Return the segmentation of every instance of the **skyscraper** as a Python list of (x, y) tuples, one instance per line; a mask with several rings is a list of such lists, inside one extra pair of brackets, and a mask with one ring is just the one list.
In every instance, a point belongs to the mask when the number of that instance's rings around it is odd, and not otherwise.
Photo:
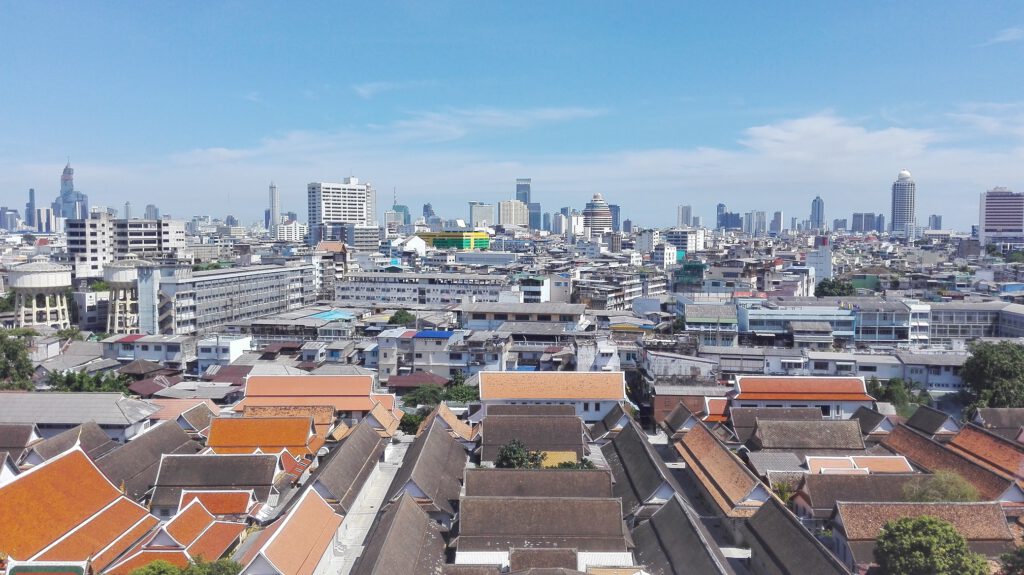
[(916, 185), (909, 171), (905, 169), (899, 172), (897, 179), (892, 185), (892, 200), (890, 218), (891, 231), (895, 235), (901, 237), (912, 237), (915, 232), (916, 221), (915, 210)]
[(529, 226), (529, 211), (527, 205), (517, 200), (508, 200), (499, 202), (499, 223), (503, 226)]
[(61, 180), (60, 194), (52, 205), (53, 216), (71, 219), (82, 219), (87, 218), (89, 213), (88, 202), (88, 198), (85, 194), (74, 189), (74, 183), (73, 179), (74, 171), (68, 162), (62, 173)]
[(549, 212), (544, 212), (542, 220), (542, 227), (543, 231), (551, 231), (551, 220), (552, 214)]
[(469, 204), (469, 221), (471, 226), (476, 227), (487, 227), (496, 225), (498, 223), (495, 214), (495, 205), (476, 201), (471, 201)]
[(542, 213), (541, 204), (536, 202), (530, 202), (527, 204), (528, 210), (528, 227), (532, 230), (537, 230), (541, 229), (542, 223)]
[(619, 205), (615, 204), (609, 204), (609, 209), (611, 213), (612, 219), (612, 230), (616, 232), (620, 231), (620, 221), (621, 209)]
[(35, 228), (35, 222), (36, 204), (34, 187), (29, 189), (29, 200), (26, 205), (25, 220), (26, 225)]
[(424, 220), (428, 220), (436, 215), (431, 203), (424, 203), (422, 210), (422, 215)]
[(942, 230), (942, 216), (934, 214), (929, 216), (928, 223), (928, 228), (931, 230)]
[(612, 229), (612, 213), (607, 203), (599, 192), (593, 195), (591, 202), (587, 203), (583, 212), (583, 223), (584, 227), (590, 228), (592, 234), (601, 234)]
[(979, 215), (978, 238), (982, 245), (1001, 242), (1020, 243), (1024, 240), (1024, 194), (1014, 192), (1007, 188), (997, 187), (981, 194)]
[(277, 227), (280, 222), (281, 215), (280, 196), (277, 188), (274, 182), (271, 182), (269, 189), (269, 200), (270, 220), (268, 228), (272, 237), (276, 237)]
[(155, 220), (160, 219), (160, 211), (158, 207), (154, 204), (147, 204), (145, 208), (145, 219), (150, 220)]
[(783, 233), (784, 225), (784, 215), (782, 211), (774, 212), (770, 227), (770, 233), (778, 235)]
[(679, 205), (677, 208), (677, 218), (676, 227), (690, 227), (692, 224), (692, 206), (688, 205)]
[[(126, 201), (124, 205), (124, 220), (128, 220), (132, 219), (132, 212), (131, 205), (130, 201)], [(83, 218), (75, 218), (78, 219), (85, 219)]]
[(376, 203), (376, 194), (371, 184), (361, 183), (356, 177), (344, 178), (343, 183), (314, 182), (307, 185), (309, 225), (311, 230), (315, 225), (327, 223), (348, 223), (375, 226), (377, 222), (375, 209)]
[(727, 227), (723, 221), (723, 217), (727, 210), (725, 203), (719, 203), (716, 207), (716, 227), (720, 229)]
[(531, 201), (531, 192), (532, 178), (521, 178), (516, 180), (516, 194), (515, 199), (525, 204), (529, 204)]
[(811, 204), (810, 224), (812, 229), (816, 229), (821, 230), (825, 229), (824, 202), (820, 196), (816, 196)]

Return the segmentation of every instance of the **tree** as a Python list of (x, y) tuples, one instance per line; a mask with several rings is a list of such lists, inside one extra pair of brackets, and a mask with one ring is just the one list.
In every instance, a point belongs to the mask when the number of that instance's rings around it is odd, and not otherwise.
[(495, 467), (500, 468), (533, 469), (538, 469), (542, 467), (546, 454), (538, 451), (527, 450), (523, 442), (517, 439), (513, 439), (501, 446), (495, 459)]
[(10, 312), (14, 311), (15, 307), (15, 303), (14, 298), (15, 295), (13, 291), (9, 291), (8, 293), (3, 296), (0, 300), (0, 312)]
[(425, 416), (421, 413), (417, 412), (412, 414), (406, 413), (401, 417), (399, 428), (402, 432), (408, 435), (413, 435), (417, 433), (420, 425), (425, 418)]
[(396, 325), (400, 325), (408, 327), (414, 325), (416, 321), (416, 316), (408, 311), (406, 310), (398, 310), (389, 318), (389, 324)]
[(852, 296), (856, 294), (856, 290), (851, 282), (838, 279), (833, 279), (827, 278), (820, 281), (815, 288), (815, 297)]
[(460, 384), (462, 385), (454, 385), (447, 388), (444, 393), (445, 400), (463, 404), (473, 402), (479, 400), (479, 391), (477, 387), (468, 385)]
[(102, 280), (97, 280), (88, 286), (88, 289), (92, 292), (101, 292), (110, 290), (110, 286), (106, 281)]
[(34, 372), (25, 342), (20, 339), (9, 337), (4, 333), (0, 333), (0, 389), (11, 390), (15, 389), (26, 390), (34, 389), (32, 378)]
[(405, 405), (413, 407), (421, 405), (431, 407), (435, 406), (441, 402), (445, 396), (445, 390), (440, 386), (432, 384), (427, 384), (416, 387), (402, 396)]
[(211, 562), (204, 561), (201, 557), (196, 559), (187, 567), (181, 571), (181, 575), (237, 575), (242, 570), (242, 565), (229, 559), (221, 559)]
[(129, 575), (178, 575), (182, 572), (178, 567), (166, 561), (160, 560), (156, 560), (142, 567), (133, 570)]
[(81, 372), (68, 371), (66, 372), (54, 372), (49, 375), (48, 382), (54, 391), (71, 392), (127, 392), (130, 384), (130, 378), (111, 372), (104, 372), (93, 374)]
[(1019, 547), (1012, 552), (1006, 553), (1000, 556), (1000, 560), (1003, 565), (999, 575), (1024, 575), (1024, 547)]
[(57, 339), (64, 340), (71, 340), (82, 341), (85, 339), (80, 329), (76, 327), (71, 327), (66, 329), (58, 330), (54, 335)]
[(950, 523), (930, 516), (904, 518), (887, 522), (883, 527), (877, 539), (874, 553), (875, 559), (884, 574), (901, 575), (985, 575), (989, 572), (983, 556), (971, 553), (964, 538)]
[(559, 463), (558, 465), (553, 468), (557, 469), (591, 470), (596, 469), (596, 465), (592, 461), (587, 458), (583, 458), (578, 462), (564, 461)]
[(465, 374), (460, 368), (452, 373), (449, 383), (450, 386), (458, 386), (464, 384), (465, 380)]
[(932, 475), (924, 476), (906, 483), (903, 488), (903, 494), (906, 501), (921, 502), (972, 502), (980, 500), (980, 495), (977, 489), (957, 473), (946, 471), (939, 471)]
[(776, 494), (787, 505), (795, 494), (795, 486), (790, 482), (780, 482), (773, 483), (772, 489)]
[[(1019, 385), (1024, 384), (1024, 346), (1009, 342), (980, 342), (971, 346), (971, 357), (965, 362), (961, 371), (962, 378), (979, 398), (988, 390), (992, 389), (998, 381), (1004, 381)], [(990, 407), (1002, 407), (994, 405)]]

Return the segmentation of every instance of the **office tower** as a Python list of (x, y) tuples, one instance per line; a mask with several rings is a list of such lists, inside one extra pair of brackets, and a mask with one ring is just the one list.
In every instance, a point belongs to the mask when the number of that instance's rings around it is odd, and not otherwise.
[(612, 219), (612, 230), (616, 232), (620, 231), (620, 219), (621, 209), (619, 205), (615, 204), (609, 204), (609, 209), (611, 213)]
[(754, 212), (752, 211), (742, 215), (742, 229), (743, 233), (749, 235), (753, 235), (754, 225)]
[(515, 199), (525, 204), (529, 204), (531, 201), (531, 192), (532, 178), (521, 178), (516, 180), (516, 192)]
[(691, 226), (695, 228), (699, 228), (703, 227), (703, 221), (701, 216), (693, 216), (691, 219)]
[(726, 213), (726, 206), (723, 202), (716, 205), (716, 228), (723, 229), (727, 227), (724, 220), (724, 216)]
[(909, 171), (904, 169), (899, 172), (897, 179), (892, 185), (892, 200), (890, 216), (891, 231), (895, 235), (901, 237), (910, 237), (914, 235), (916, 223), (915, 212), (915, 205), (916, 185)]
[(552, 233), (561, 235), (566, 233), (569, 225), (569, 218), (560, 212), (553, 215), (551, 229)]
[(633, 234), (634, 223), (631, 219), (627, 219), (622, 222), (622, 231), (626, 234)]
[(782, 233), (784, 228), (784, 216), (782, 210), (774, 212), (770, 228), (770, 233), (778, 235)]
[(816, 196), (812, 202), (811, 207), (810, 224), (811, 228), (821, 230), (825, 229), (824, 202), (820, 196)]
[(280, 196), (277, 187), (274, 182), (271, 182), (269, 189), (269, 199), (270, 221), (268, 228), (272, 237), (276, 237), (277, 226), (279, 225), (280, 221), (281, 213)]
[(1005, 187), (996, 187), (981, 194), (979, 216), (979, 242), (983, 245), (1002, 242), (1019, 243), (1024, 239), (1024, 194), (1016, 193)]
[(571, 214), (572, 211), (570, 207), (564, 207), (560, 208), (559, 213), (560, 213), (568, 218)]
[(271, 231), (271, 210), (268, 208), (264, 210), (264, 228)]
[(15, 230), (20, 219), (20, 215), (17, 209), (9, 209), (5, 206), (0, 207), (0, 229), (3, 229), (11, 231)]
[(753, 232), (755, 235), (762, 236), (767, 234), (767, 219), (765, 211), (754, 211), (753, 214), (754, 221), (753, 226)]
[(57, 217), (53, 212), (52, 208), (36, 208), (33, 220), (35, 223), (34, 229), (38, 232), (43, 233), (54, 233), (60, 231), (58, 227)]
[(880, 232), (886, 230), (886, 222), (884, 214), (875, 214), (875, 225), (873, 230)]
[(230, 226), (237, 226), (240, 224), (235, 216), (229, 214), (229, 215), (226, 216), (225, 221), (225, 225)]
[(145, 210), (145, 219), (149, 220), (153, 220), (160, 219), (160, 210), (156, 205), (152, 204), (147, 204)]
[(531, 230), (537, 230), (541, 229), (542, 221), (542, 217), (541, 204), (534, 202), (527, 203), (528, 211), (528, 225)]
[(25, 220), (25, 224), (30, 227), (35, 227), (35, 217), (36, 207), (35, 192), (34, 188), (30, 188), (29, 193), (29, 200), (26, 205)]
[(847, 219), (842, 218), (840, 219), (833, 219), (832, 231), (847, 231)]
[[(861, 233), (866, 231), (864, 225), (865, 215), (869, 215), (864, 213), (853, 213), (851, 221), (851, 227), (850, 231), (857, 233)], [(873, 220), (873, 214), (869, 214), (872, 216)]]
[(583, 226), (589, 228), (592, 234), (599, 234), (612, 230), (612, 213), (607, 203), (599, 192), (593, 195), (591, 202), (587, 203), (583, 212)]
[(469, 204), (469, 217), (470, 225), (474, 227), (487, 227), (496, 225), (497, 221), (495, 215), (495, 205), (482, 202), (472, 201)]
[(551, 219), (552, 215), (548, 212), (544, 212), (542, 220), (542, 227), (543, 231), (551, 231)]
[(928, 225), (928, 229), (933, 230), (942, 230), (942, 216), (933, 214), (929, 216)]
[(412, 223), (411, 214), (408, 206), (394, 203), (392, 207), (392, 211), (398, 212), (401, 216), (401, 224), (405, 225), (409, 225)]
[(376, 195), (371, 183), (361, 183), (357, 178), (349, 177), (341, 183), (315, 182), (308, 184), (307, 189), (309, 224), (311, 230), (316, 224), (333, 223), (350, 223), (375, 226), (377, 221), (376, 216)]
[(286, 213), (286, 215), (285, 220), (290, 221), (298, 221), (297, 213), (292, 211), (290, 211)]
[(499, 202), (499, 223), (503, 226), (528, 226), (529, 222), (529, 213), (528, 206), (522, 202), (517, 200), (507, 200)]
[(690, 227), (692, 224), (692, 206), (688, 205), (677, 205), (677, 218), (676, 227)]
[(428, 220), (432, 217), (435, 217), (436, 215), (431, 203), (425, 203), (422, 208), (422, 215), (424, 220)]
[(73, 177), (74, 171), (68, 162), (62, 173), (61, 180), (60, 194), (52, 205), (53, 216), (65, 218), (87, 218), (89, 214), (88, 199), (87, 195), (74, 189), (74, 184)]
[[(125, 201), (124, 210), (124, 219), (132, 219), (132, 214), (131, 205), (130, 201), (126, 202)], [(74, 218), (77, 219), (83, 219), (81, 218)]]

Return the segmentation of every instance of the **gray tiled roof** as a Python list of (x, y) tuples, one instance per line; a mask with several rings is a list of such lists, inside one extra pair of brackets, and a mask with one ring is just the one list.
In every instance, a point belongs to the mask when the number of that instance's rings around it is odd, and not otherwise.
[(8, 393), (0, 396), (0, 423), (25, 423), (75, 425), (93, 421), (101, 425), (118, 426), (129, 426), (145, 419), (157, 411), (158, 407), (144, 401), (125, 397), (119, 393), (90, 393), (49, 392), (45, 393)]

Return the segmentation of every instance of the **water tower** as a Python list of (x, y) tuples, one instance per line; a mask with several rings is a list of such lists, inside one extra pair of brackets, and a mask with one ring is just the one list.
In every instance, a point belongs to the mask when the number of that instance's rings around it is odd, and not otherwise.
[(150, 265), (148, 261), (138, 260), (134, 254), (129, 254), (125, 260), (108, 263), (104, 268), (104, 281), (109, 285), (109, 295), (107, 323), (106, 332), (116, 334), (135, 334), (139, 333), (138, 267), (142, 265)]
[(11, 268), (9, 272), (10, 287), (15, 294), (15, 311), (17, 327), (47, 326), (56, 329), (66, 329), (71, 326), (67, 296), (67, 292), (71, 286), (71, 267), (55, 264), (48, 261), (34, 261)]

